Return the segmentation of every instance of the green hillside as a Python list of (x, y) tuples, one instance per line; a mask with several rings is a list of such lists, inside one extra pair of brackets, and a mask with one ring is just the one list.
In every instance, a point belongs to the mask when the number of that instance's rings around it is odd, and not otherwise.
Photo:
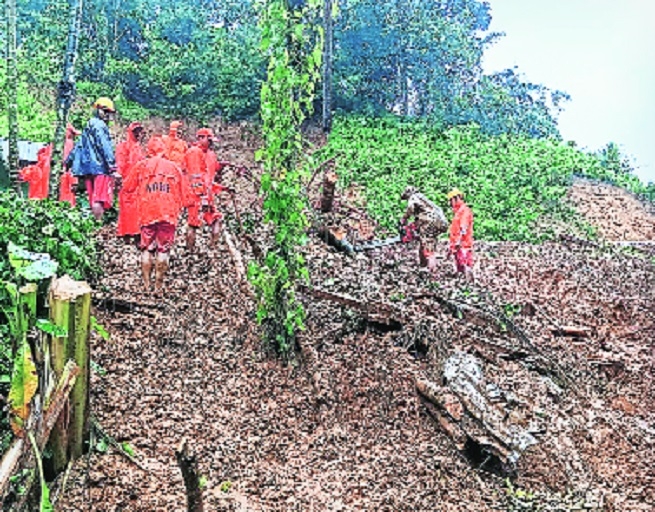
[(552, 219), (576, 224), (582, 230), (585, 226), (562, 201), (574, 176), (578, 175), (606, 180), (637, 192), (643, 192), (643, 185), (635, 176), (612, 169), (598, 156), (586, 153), (554, 138), (535, 138), (519, 135), (485, 135), (475, 124), (441, 131), (425, 123), (394, 118), (376, 119), (348, 117), (336, 121), (327, 146), (321, 150), (321, 158), (338, 157), (338, 173), (344, 187), (356, 183), (364, 187), (369, 211), (373, 217), (385, 227), (393, 228), (402, 213), (403, 203), (399, 196), (406, 185), (415, 185), (446, 210), (446, 194), (453, 186), (463, 190), (476, 215), (476, 234), (478, 238), (490, 240), (539, 241), (553, 237)]

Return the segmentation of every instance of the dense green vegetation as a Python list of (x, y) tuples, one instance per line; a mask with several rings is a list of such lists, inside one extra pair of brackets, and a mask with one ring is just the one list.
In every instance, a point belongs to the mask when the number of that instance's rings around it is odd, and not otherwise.
[(263, 207), (266, 221), (274, 227), (274, 243), (269, 249), (262, 265), (251, 264), (249, 271), (250, 278), (256, 288), (259, 301), (258, 319), (265, 327), (266, 339), (281, 355), (288, 356), (294, 353), (296, 332), (304, 327), (305, 311), (296, 296), (295, 283), (309, 277), (305, 262), (299, 248), (306, 239), (307, 220), (305, 214), (306, 200), (300, 193), (302, 185), (302, 168), (299, 164), (303, 151), (301, 125), (311, 107), (321, 62), (321, 37), (311, 22), (318, 16), (320, 2), (311, 0), (305, 8), (290, 8), (285, 0), (269, 0), (262, 10), (262, 49), (269, 57), (268, 78), (262, 89), (261, 96), (264, 146), (257, 155), (263, 161), (265, 170), (261, 180), (261, 189), (265, 196)]
[[(8, 249), (10, 242), (32, 252), (49, 254), (58, 264), (58, 275), (68, 274), (77, 279), (90, 278), (98, 274), (97, 245), (94, 236), (97, 224), (92, 216), (84, 214), (78, 209), (71, 208), (69, 204), (50, 201), (35, 201), (21, 198), (11, 191), (0, 192), (0, 396), (7, 396), (13, 362), (11, 351), (12, 339), (8, 317), (11, 313), (13, 305), (10, 295), (12, 286), (24, 284), (25, 279), (17, 277), (9, 262)], [(0, 422), (0, 432), (7, 432), (6, 415), (2, 415)], [(7, 436), (0, 436), (0, 452), (7, 440)], [(43, 305), (45, 288), (40, 286), (41, 297), (39, 302)]]
[(409, 184), (417, 186), (447, 211), (446, 193), (455, 186), (467, 193), (466, 201), (473, 206), (476, 215), (475, 228), (478, 237), (491, 240), (539, 241), (553, 234), (546, 229), (535, 230), (535, 226), (548, 215), (568, 215), (561, 202), (574, 175), (578, 175), (608, 180), (640, 193), (644, 186), (629, 172), (598, 156), (585, 153), (554, 138), (533, 138), (523, 135), (486, 135), (475, 124), (442, 131), (430, 124), (394, 118), (374, 119), (359, 117), (349, 117), (335, 122), (328, 146), (322, 150), (322, 158), (339, 157), (339, 175), (345, 187), (354, 182), (364, 186), (370, 212), (383, 226), (394, 228), (404, 206), (399, 194)]
[[(481, 66), (482, 52), (500, 36), (489, 31), (491, 7), (481, 0), (440, 0), (399, 2), (363, 0), (342, 0), (334, 3), (334, 42), (333, 89), (334, 107), (343, 112), (380, 115), (391, 111), (427, 119), (441, 128), (474, 121), (487, 133), (523, 133), (533, 136), (556, 135), (555, 114), (567, 94), (523, 81), (514, 70), (485, 76)], [(99, 94), (115, 98), (122, 118), (129, 120), (152, 113), (167, 116), (186, 116), (201, 119), (218, 116), (228, 119), (257, 117), (260, 107), (259, 89), (266, 78), (266, 56), (260, 51), (259, 0), (198, 1), (186, 0), (126, 0), (119, 2), (85, 1), (77, 67), (78, 99), (71, 116), (77, 127), (86, 121), (89, 103)], [(51, 137), (54, 123), (54, 95), (61, 76), (68, 22), (69, 3), (62, 0), (24, 0), (19, 3), (19, 46), (18, 50), (20, 135), (24, 138), (43, 141)], [(4, 91), (5, 68), (0, 69), (0, 91)], [(0, 122), (0, 135), (7, 132), (4, 118)], [(0, 95), (0, 110), (4, 110), (6, 98)], [(320, 19), (311, 22), (318, 27)]]

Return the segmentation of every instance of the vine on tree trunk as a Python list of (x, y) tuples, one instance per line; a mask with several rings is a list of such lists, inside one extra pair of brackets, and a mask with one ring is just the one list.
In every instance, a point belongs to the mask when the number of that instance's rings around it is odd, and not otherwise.
[(261, 113), (265, 145), (257, 154), (264, 166), (260, 189), (265, 196), (264, 205), (265, 221), (273, 224), (275, 233), (273, 246), (268, 250), (262, 265), (250, 264), (249, 275), (257, 291), (258, 301), (258, 321), (264, 325), (266, 340), (283, 356), (288, 357), (295, 348), (295, 335), (304, 325), (305, 311), (296, 296), (295, 286), (298, 281), (308, 279), (308, 271), (299, 247), (305, 243), (308, 222), (304, 213), (307, 203), (301, 192), (301, 179), (304, 175), (301, 165), (302, 142), (300, 128), (302, 122), (311, 110), (316, 84), (320, 77), (322, 32), (319, 25), (321, 1), (264, 0), (261, 5), (260, 23), (262, 31), (261, 49), (268, 55), (267, 80), (261, 89)]

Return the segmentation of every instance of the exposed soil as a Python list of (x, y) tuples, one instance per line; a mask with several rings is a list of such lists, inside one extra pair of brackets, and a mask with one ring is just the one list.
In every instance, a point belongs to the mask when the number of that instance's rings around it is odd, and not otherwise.
[(603, 238), (610, 241), (655, 241), (655, 211), (652, 206), (649, 208), (632, 194), (624, 189), (609, 184), (577, 179), (569, 191), (569, 197), (573, 202), (577, 209), (598, 231)]
[[(395, 327), (366, 321), (362, 313), (328, 301), (306, 298), (307, 328), (301, 335), (302, 356), (287, 366), (262, 349), (251, 296), (240, 281), (225, 243), (210, 251), (204, 234), (196, 254), (185, 253), (179, 232), (166, 297), (159, 301), (142, 293), (135, 248), (116, 239), (110, 226), (101, 233), (105, 274), (98, 286), (96, 317), (113, 335), (109, 342), (94, 336), (92, 359), (107, 371), (92, 376), (92, 409), (105, 431), (133, 447), (144, 471), (111, 448), (104, 454), (94, 451), (74, 465), (58, 511), (185, 511), (184, 485), (173, 452), (185, 436), (198, 457), (201, 474), (206, 477), (205, 511), (430, 511), (571, 510), (647, 511), (655, 507), (654, 449), (655, 443), (655, 402), (653, 398), (655, 314), (655, 265), (644, 255), (584, 246), (478, 243), (475, 286), (467, 286), (452, 275), (451, 263), (443, 258), (437, 283), (417, 270), (416, 246), (397, 245), (348, 258), (314, 238), (306, 249), (313, 287), (351, 296), (365, 303), (386, 303), (399, 315)], [(539, 442), (519, 459), (512, 486), (534, 492), (534, 496), (507, 491), (507, 483), (471, 451), (461, 451), (429, 416), (414, 387), (418, 376), (439, 380), (443, 361), (455, 351), (469, 352), (484, 362), (485, 375), (512, 397), (508, 421), (531, 430)], [(261, 223), (253, 185), (228, 177), (239, 191), (238, 205), (246, 230)], [(250, 143), (235, 130), (224, 130), (227, 159), (252, 164)], [(362, 211), (350, 210), (346, 193), (339, 200), (339, 211), (370, 227)], [(588, 338), (561, 337), (556, 328), (565, 325), (588, 328)], [(227, 224), (236, 239), (237, 225), (230, 201), (224, 203)], [(525, 337), (500, 322), (489, 320), (488, 312), (502, 312)], [(249, 244), (240, 239), (237, 244), (246, 260), (254, 258)], [(267, 234), (257, 227), (251, 236), (264, 246)], [(443, 304), (460, 304), (456, 312)]]

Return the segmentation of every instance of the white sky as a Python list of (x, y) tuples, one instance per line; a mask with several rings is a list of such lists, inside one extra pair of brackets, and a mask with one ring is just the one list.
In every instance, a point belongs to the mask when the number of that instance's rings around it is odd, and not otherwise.
[(485, 71), (489, 72), (517, 66), (524, 79), (568, 92), (572, 96), (559, 118), (559, 126), (564, 140), (575, 140), (579, 146), (594, 150), (612, 141), (620, 145), (624, 153), (633, 158), (638, 176), (645, 182), (655, 181), (655, 0), (490, 0), (492, 19), (490, 30), (507, 33), (495, 45), (487, 50), (484, 63)]

